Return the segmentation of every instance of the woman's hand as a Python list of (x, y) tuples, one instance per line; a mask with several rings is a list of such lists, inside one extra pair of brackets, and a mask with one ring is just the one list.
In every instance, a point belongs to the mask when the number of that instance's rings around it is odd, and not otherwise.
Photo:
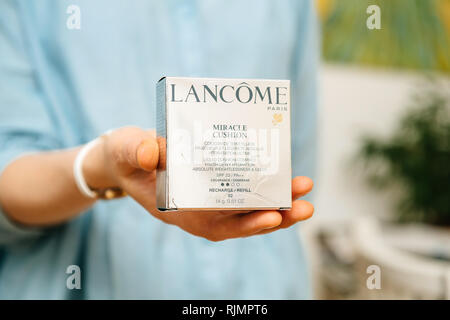
[(292, 209), (284, 211), (266, 210), (246, 212), (242, 211), (190, 211), (163, 213), (157, 210), (155, 194), (156, 184), (156, 168), (159, 162), (164, 161), (165, 150), (159, 147), (154, 131), (147, 131), (134, 127), (126, 127), (114, 131), (105, 137), (100, 144), (87, 155), (83, 169), (86, 181), (91, 187), (100, 188), (119, 186), (155, 217), (169, 224), (173, 224), (190, 233), (214, 241), (218, 241), (228, 239), (268, 233), (291, 226), (297, 222), (311, 217), (314, 210), (312, 204), (304, 200), (296, 200), (311, 191), (313, 184), (312, 180), (306, 177), (297, 177), (292, 180)]

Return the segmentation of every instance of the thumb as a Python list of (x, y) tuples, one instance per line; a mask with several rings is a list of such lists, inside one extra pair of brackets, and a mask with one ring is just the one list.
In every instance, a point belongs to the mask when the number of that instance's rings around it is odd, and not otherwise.
[(136, 161), (137, 167), (147, 171), (151, 171), (155, 170), (158, 164), (159, 156), (159, 149), (158, 144), (154, 138), (145, 138), (138, 146), (136, 152)]
[(126, 135), (125, 142), (122, 146), (123, 158), (131, 167), (141, 169), (147, 171), (151, 171), (155, 170), (158, 164), (159, 156), (159, 149), (158, 144), (154, 135), (148, 132), (144, 132), (140, 129), (136, 129), (132, 128), (127, 130)]

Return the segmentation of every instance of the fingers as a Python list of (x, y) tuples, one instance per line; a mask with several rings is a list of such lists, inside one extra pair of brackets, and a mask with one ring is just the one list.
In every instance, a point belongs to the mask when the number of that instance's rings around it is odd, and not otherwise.
[(293, 201), (291, 210), (281, 211), (258, 211), (238, 216), (230, 216), (230, 222), (226, 229), (235, 227), (236, 233), (231, 236), (233, 237), (243, 237), (270, 233), (277, 230), (290, 227), (300, 221), (310, 218), (314, 212), (314, 207), (309, 201), (302, 200)]
[(263, 234), (270, 233), (277, 230), (286, 228), (290, 227), (296, 223), (303, 220), (309, 219), (313, 215), (314, 211), (314, 206), (310, 202), (303, 200), (297, 200), (292, 202), (292, 210), (280, 211), (280, 213), (282, 216), (282, 222), (276, 227), (271, 229), (261, 230), (255, 234)]
[(299, 198), (300, 197), (305, 195), (311, 191), (313, 187), (313, 182), (310, 178), (303, 176), (296, 176), (292, 181), (292, 199), (294, 200)]
[(303, 200), (295, 200), (300, 197), (305, 195), (311, 191), (313, 187), (313, 181), (307, 177), (295, 177), (292, 181), (292, 197), (295, 201), (293, 201), (291, 210), (282, 211), (253, 211), (248, 213), (237, 215), (228, 215), (225, 220), (219, 220), (215, 230), (219, 231), (218, 236), (215, 233), (214, 238), (218, 237), (218, 241), (228, 238), (244, 237), (254, 235), (270, 233), (277, 230), (290, 227), (300, 221), (310, 218), (314, 212), (314, 207), (310, 202)]
[(282, 228), (287, 228), (300, 221), (305, 220), (309, 218), (313, 215), (314, 211), (314, 206), (310, 202), (303, 200), (297, 200), (292, 202), (292, 209), (284, 211), (280, 211), (283, 217), (283, 220), (279, 227)]
[(229, 215), (225, 216), (221, 219), (215, 220), (211, 227), (214, 232), (207, 239), (214, 241), (218, 241), (233, 238), (245, 237), (254, 234), (263, 230), (276, 228), (282, 221), (282, 217), (279, 211), (256, 211), (240, 215)]
[(279, 211), (256, 211), (236, 216), (237, 223), (238, 225), (237, 229), (240, 237), (249, 234), (262, 230), (276, 227), (282, 223), (282, 217)]

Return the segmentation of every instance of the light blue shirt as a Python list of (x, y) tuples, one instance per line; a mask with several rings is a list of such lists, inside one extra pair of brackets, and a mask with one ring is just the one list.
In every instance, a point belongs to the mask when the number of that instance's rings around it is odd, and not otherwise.
[[(72, 147), (89, 141), (108, 129), (128, 125), (150, 128), (155, 127), (155, 84), (162, 75), (179, 76), (292, 79), (292, 95), (293, 175), (312, 175), (315, 158), (317, 35), (312, 1), (231, 0), (225, 1), (93, 0), (0, 0), (0, 172), (9, 163), (24, 153)], [(130, 198), (98, 203), (74, 220), (52, 228), (29, 229), (15, 225), (0, 211), (0, 298), (43, 299), (83, 298), (90, 299), (168, 298), (199, 299), (271, 299), (310, 298), (310, 288), (306, 262), (296, 227), (266, 235), (215, 243), (192, 235), (157, 220)], [(66, 286), (66, 268), (77, 264), (81, 269), (81, 290), (69, 290)], [(81, 29), (70, 29), (65, 25), (70, 15), (66, 11), (70, 4), (77, 4), (81, 11)]]

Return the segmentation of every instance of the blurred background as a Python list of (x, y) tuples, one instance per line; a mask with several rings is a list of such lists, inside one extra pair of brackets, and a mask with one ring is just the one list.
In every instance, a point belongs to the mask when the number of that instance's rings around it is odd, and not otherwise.
[[(316, 213), (313, 219), (302, 225), (300, 234), (307, 246), (316, 299), (450, 299), (450, 34), (450, 0), (316, 0), (322, 31), (322, 59), (320, 79), (319, 156), (314, 199)], [(368, 29), (366, 21), (374, 13), (365, 11), (371, 4), (380, 7), (380, 29)]]

